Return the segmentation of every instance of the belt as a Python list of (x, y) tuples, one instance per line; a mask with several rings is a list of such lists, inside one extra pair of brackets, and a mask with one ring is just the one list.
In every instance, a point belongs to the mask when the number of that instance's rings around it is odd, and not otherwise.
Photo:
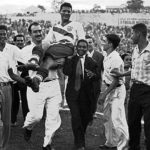
[(0, 82), (0, 87), (2, 87), (10, 85), (10, 82)]
[(135, 84), (144, 85), (148, 85), (140, 81), (134, 80), (133, 79), (133, 83)]
[[(108, 88), (110, 85), (111, 84), (107, 84), (104, 80), (104, 82)], [(115, 87), (119, 87), (123, 84), (119, 84)]]
[(56, 78), (54, 79), (48, 79), (42, 82), (49, 82), (55, 80), (56, 80)]
[[(123, 84), (119, 84), (115, 87), (119, 87)], [(109, 87), (110, 85), (111, 84), (107, 84), (105, 85)]]

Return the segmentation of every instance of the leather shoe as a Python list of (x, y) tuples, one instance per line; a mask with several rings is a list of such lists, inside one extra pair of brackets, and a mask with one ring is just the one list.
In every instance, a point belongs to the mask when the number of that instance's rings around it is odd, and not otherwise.
[(29, 129), (25, 128), (24, 133), (24, 138), (26, 142), (27, 140), (27, 143), (30, 139), (32, 134), (32, 130), (27, 130)]
[(112, 149), (117, 147), (110, 147), (104, 144), (102, 145), (100, 145), (99, 148), (102, 149)]
[(43, 147), (43, 150), (56, 150), (50, 146), (52, 145), (48, 145), (45, 147)]
[(85, 150), (85, 147), (81, 147), (76, 150)]

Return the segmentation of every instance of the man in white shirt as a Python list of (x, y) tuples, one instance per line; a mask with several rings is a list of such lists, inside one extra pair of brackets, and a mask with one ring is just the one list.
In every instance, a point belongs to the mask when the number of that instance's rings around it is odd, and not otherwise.
[[(57, 24), (56, 26), (52, 27), (47, 36), (44, 40), (42, 44), (42, 48), (40, 47), (35, 47), (33, 50), (33, 56), (34, 56), (31, 60), (32, 64), (34, 62), (39, 62), (43, 56), (43, 63), (41, 64), (36, 76), (33, 80), (33, 91), (37, 92), (39, 88), (38, 87), (40, 82), (44, 80), (47, 77), (48, 73), (48, 69), (51, 67), (59, 65), (57, 64), (61, 64), (65, 61), (62, 58), (73, 55), (74, 51), (74, 46), (77, 40), (80, 39), (85, 39), (85, 33), (83, 27), (80, 23), (70, 21), (70, 17), (72, 13), (72, 5), (69, 3), (63, 3), (60, 7), (61, 20), (61, 24)], [(42, 49), (46, 50), (44, 54)]]
[[(45, 134), (43, 146), (43, 150), (52, 150), (51, 146), (52, 138), (56, 130), (60, 127), (61, 121), (60, 115), (59, 113), (59, 109), (62, 98), (61, 99), (61, 94), (60, 87), (57, 74), (57, 70), (56, 69), (50, 70), (49, 68), (48, 72), (48, 76), (41, 83), (39, 88), (39, 92), (35, 92), (29, 87), (27, 87), (27, 98), (29, 109), (29, 111), (26, 117), (24, 124), (24, 129), (25, 127), (24, 133), (24, 137), (26, 141), (29, 141), (31, 137), (32, 131), (34, 127), (41, 119), (43, 115), (44, 106), (46, 110), (45, 132)], [(29, 25), (29, 32), (32, 39), (32, 44), (25, 47), (22, 51), (23, 51), (23, 55), (25, 59), (25, 60), (27, 64), (31, 57), (32, 59), (32, 51), (33, 47), (34, 47), (41, 44), (42, 40), (42, 33), (41, 26), (36, 22), (33, 23)], [(34, 78), (36, 74), (36, 71), (29, 71), (29, 74), (30, 78)]]
[[(14, 127), (18, 125), (17, 121), (17, 117), (19, 110), (20, 105), (20, 101), (21, 99), (22, 111), (23, 116), (24, 120), (28, 111), (28, 107), (26, 95), (27, 86), (24, 84), (18, 82), (14, 82), (12, 85), (13, 96), (12, 105), (12, 110), (11, 114), (12, 112), (11, 119), (11, 126)], [(23, 34), (19, 34), (14, 37), (14, 42), (15, 44), (20, 50), (21, 51), (25, 45), (25, 38)], [(18, 70), (18, 75), (22, 77), (25, 77), (28, 73), (27, 71), (19, 72)], [(21, 63), (21, 62), (17, 62), (18, 65), (23, 63)]]
[(124, 70), (124, 65), (123, 61), (119, 55), (119, 53), (115, 50), (119, 44), (120, 43), (120, 39), (117, 35), (113, 34), (108, 34), (105, 39), (103, 45), (104, 43), (104, 49), (107, 53), (107, 55), (104, 59), (104, 71), (103, 78), (105, 85), (106, 83), (107, 89), (100, 95), (99, 99), (99, 103), (103, 103), (104, 101), (104, 116), (105, 116), (107, 120), (104, 124), (105, 128), (105, 131), (106, 141), (104, 145), (100, 145), (100, 149), (105, 149), (115, 147), (119, 150), (121, 150), (127, 146), (128, 139), (129, 137), (128, 132), (128, 128), (126, 120), (124, 104), (126, 93), (124, 82), (124, 77), (119, 77), (121, 78), (116, 77), (116, 72), (123, 72)]
[(21, 58), (20, 52), (18, 48), (16, 46), (6, 43), (7, 39), (7, 27), (4, 25), (0, 25), (0, 106), (1, 119), (0, 122), (0, 149), (5, 150), (7, 146), (10, 134), (11, 115), (11, 110), (12, 96), (12, 92), (10, 84), (10, 81), (12, 81), (8, 73), (8, 69), (11, 67), (15, 73), (17, 70), (16, 65), (17, 61), (18, 61), (22, 62), (23, 60)]

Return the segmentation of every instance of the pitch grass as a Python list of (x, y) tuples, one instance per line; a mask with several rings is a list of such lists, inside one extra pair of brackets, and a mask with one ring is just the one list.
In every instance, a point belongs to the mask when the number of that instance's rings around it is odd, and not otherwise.
[[(19, 112), (18, 119), (18, 124), (20, 124), (16, 127), (12, 127), (11, 130), (11, 135), (9, 143), (7, 150), (42, 150), (43, 139), (44, 135), (44, 120), (43, 118), (39, 124), (37, 124), (37, 125), (33, 131), (33, 133), (31, 139), (28, 143), (24, 140), (23, 135), (23, 130), (22, 128), (23, 124), (23, 120), (21, 112)], [(68, 111), (62, 111), (60, 112), (62, 120), (62, 124), (58, 131), (56, 133), (53, 139), (53, 145), (56, 150), (74, 150), (73, 140), (73, 136), (70, 123), (71, 118), (70, 116), (70, 112)], [(92, 125), (88, 127), (86, 137), (86, 150), (99, 150), (98, 147), (99, 145), (104, 143), (105, 141), (104, 132), (103, 121), (103, 120), (100, 115), (98, 118), (94, 120)], [(142, 143), (144, 143), (144, 138), (142, 138)], [(142, 150), (144, 150), (144, 146), (142, 146)]]

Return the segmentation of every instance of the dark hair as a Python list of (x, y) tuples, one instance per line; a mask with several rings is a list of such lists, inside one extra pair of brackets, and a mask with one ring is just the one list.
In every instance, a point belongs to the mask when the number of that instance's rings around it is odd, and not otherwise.
[(25, 41), (25, 38), (23, 34), (19, 34), (15, 36), (14, 37), (14, 42), (16, 42), (18, 36), (19, 37), (23, 37)]
[(60, 12), (62, 8), (65, 7), (70, 7), (72, 11), (72, 7), (71, 3), (65, 2), (62, 4), (61, 4), (60, 8)]
[(31, 30), (32, 26), (38, 26), (40, 24), (37, 22), (33, 22), (29, 25), (28, 30), (28, 32), (31, 33)]
[(81, 39), (77, 41), (77, 46), (78, 46), (80, 42), (85, 42), (88, 48), (88, 43), (85, 39)]
[(136, 33), (136, 31), (142, 33), (142, 34), (145, 38), (147, 35), (147, 26), (145, 24), (141, 23), (137, 24), (135, 24), (132, 28)]
[(124, 61), (125, 57), (128, 56), (132, 56), (128, 53), (125, 53), (121, 55), (122, 60)]
[(0, 25), (0, 30), (6, 30), (7, 31), (8, 30), (6, 25)]
[(113, 49), (116, 49), (118, 46), (120, 42), (120, 39), (118, 35), (114, 34), (107, 34), (106, 37), (108, 41), (108, 42), (112, 43), (113, 47)]
[(91, 39), (92, 37), (88, 35), (86, 35), (85, 38), (87, 39)]

